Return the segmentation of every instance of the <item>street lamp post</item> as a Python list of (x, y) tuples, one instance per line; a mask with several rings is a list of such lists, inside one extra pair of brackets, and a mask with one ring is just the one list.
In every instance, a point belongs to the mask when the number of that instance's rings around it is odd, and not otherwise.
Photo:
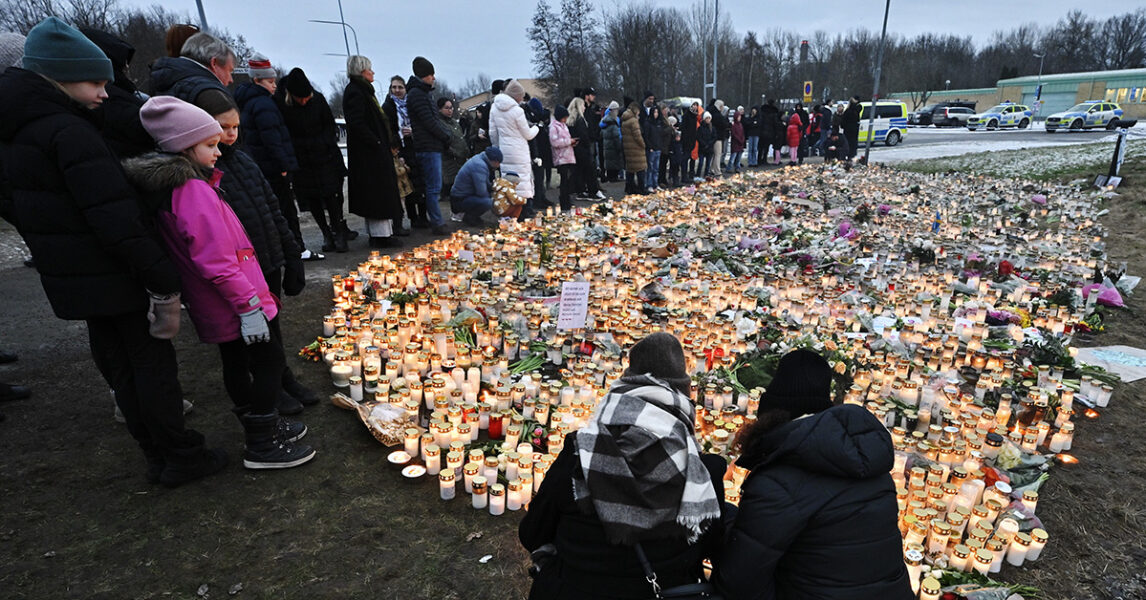
[(200, 21), (200, 30), (204, 32), (208, 31), (207, 21), (206, 20), (205, 11), (203, 5), (202, 0), (196, 0)]
[(881, 75), (882, 61), (884, 50), (888, 17), (890, 6), (890, 0), (886, 0), (885, 7), (885, 12), (875, 72), (872, 101), (869, 113), (868, 134), (868, 139), (864, 157), (864, 164), (869, 164), (870, 153), (874, 140), (874, 122), (875, 114), (878, 106), (879, 88)]
[[(355, 38), (355, 53), (360, 54), (358, 41), (356, 32), (354, 28), (348, 24), (342, 21), (322, 20), (309, 20), (309, 22), (327, 24), (339, 25), (343, 27), (344, 37), (346, 29), (349, 28)], [(344, 39), (346, 46), (347, 56), (351, 55), (348, 41)]]

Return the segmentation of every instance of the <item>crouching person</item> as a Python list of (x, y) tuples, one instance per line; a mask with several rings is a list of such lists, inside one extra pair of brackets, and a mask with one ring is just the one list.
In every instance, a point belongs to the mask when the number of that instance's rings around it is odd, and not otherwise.
[(668, 598), (669, 588), (696, 584), (702, 577), (702, 560), (716, 552), (720, 545), (724, 460), (716, 455), (701, 455), (693, 427), (695, 408), (689, 397), (690, 383), (681, 344), (669, 333), (653, 333), (631, 348), (629, 366), (599, 405), (587, 426), (569, 436), (520, 525), (519, 540), (534, 555), (535, 577), (529, 598), (533, 600), (593, 599), (598, 600), (659, 598), (649, 580), (654, 579)]
[(92, 356), (98, 369), (112, 388), (128, 429), (147, 459), (147, 480), (173, 487), (220, 471), (228, 463), (225, 451), (205, 448), (203, 435), (185, 426), (173, 338), (177, 333), (180, 315), (180, 277), (164, 251), (141, 224), (138, 199), (115, 156), (101, 136), (93, 111), (108, 97), (104, 85), (114, 78), (112, 63), (96, 45), (63, 21), (50, 16), (28, 32), (22, 68), (10, 67), (0, 77), (0, 160), (11, 195), (5, 209), (31, 251), (45, 291), (54, 312), (61, 319), (86, 320)]
[(247, 435), (243, 466), (252, 469), (277, 469), (298, 466), (315, 457), (314, 449), (296, 442), (308, 432), (305, 425), (280, 418), (275, 407), (281, 392), (285, 360), (278, 328), (272, 324), (278, 313), (278, 301), (269, 290), (251, 242), (231, 208), (220, 197), (217, 184), (223, 173), (213, 168), (221, 153), (218, 147), (223, 131), (218, 122), (203, 110), (173, 97), (154, 97), (141, 108), (141, 122), (162, 151), (125, 162), (130, 177), (144, 192), (145, 215), (152, 217), (182, 277), (185, 304), (202, 342), (218, 344), (222, 358), (224, 384)]
[(467, 160), (458, 173), (451, 191), (451, 212), (464, 214), (463, 221), (467, 226), (482, 226), (481, 216), (492, 208), (492, 184), (495, 172), (499, 169), (503, 156), (501, 150), (496, 146), (491, 146)]

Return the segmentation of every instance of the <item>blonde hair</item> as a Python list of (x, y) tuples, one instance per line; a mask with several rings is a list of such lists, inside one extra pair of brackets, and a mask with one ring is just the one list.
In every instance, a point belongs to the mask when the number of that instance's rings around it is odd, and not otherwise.
[(585, 110), (585, 101), (580, 97), (575, 97), (570, 102), (567, 108), (569, 115), (569, 121), (574, 121), (579, 118), (583, 118)]

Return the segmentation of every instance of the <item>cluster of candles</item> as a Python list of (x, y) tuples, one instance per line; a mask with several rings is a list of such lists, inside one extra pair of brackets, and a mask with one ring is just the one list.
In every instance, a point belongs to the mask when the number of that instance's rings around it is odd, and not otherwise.
[[(1057, 227), (1032, 227), (1002, 205), (1023, 202), (1023, 194), (998, 191), (998, 183), (972, 178), (965, 182), (872, 170), (811, 176), (803, 169), (773, 187), (747, 178), (613, 204), (610, 215), (589, 212), (501, 224), (497, 232), (475, 235), (460, 233), (394, 257), (373, 254), (348, 275), (332, 277), (333, 309), (323, 320), (322, 353), (335, 383), (357, 401), (393, 404), (407, 416), (402, 448), (389, 457), (396, 464), (417, 463), (438, 480), (442, 500), (456, 499), (459, 479), (474, 508), (497, 514), (527, 508), (568, 434), (581, 427), (624, 368), (623, 349), (650, 333), (667, 330), (681, 340), (690, 374), (700, 377), (757, 348), (753, 328), (744, 328), (745, 315), (766, 316), (782, 328), (785, 341), (807, 335), (852, 360), (832, 366), (853, 379), (844, 401), (865, 406), (888, 426), (896, 446), (895, 479), (906, 560), (920, 598), (938, 598), (937, 584), (920, 576), (923, 563), (988, 573), (1038, 558), (1048, 537), (1044, 529), (1019, 530), (1037, 507), (1037, 492), (1015, 493), (1003, 482), (988, 486), (983, 468), (993, 466), (1005, 448), (1029, 454), (1065, 452), (1071, 448), (1077, 399), (1105, 407), (1113, 389), (1085, 378), (1078, 393), (1064, 385), (1062, 370), (1042, 366), (1031, 379), (1012, 351), (987, 342), (1001, 331), (986, 324), (993, 310), (1023, 311), (1033, 327), (1064, 336), (1093, 308), (1093, 301), (1073, 308), (1048, 305), (1037, 300), (1062, 287), (1076, 290), (1101, 261), (1101, 228), (1090, 219), (1094, 199), (1063, 190), (1049, 206), (1034, 206), (1029, 216), (1057, 221)], [(755, 419), (763, 389), (739, 393), (730, 385), (695, 385), (697, 435), (708, 450), (728, 455), (738, 427)], [(575, 280), (591, 282), (587, 327), (567, 332), (556, 329), (557, 306), (549, 291)], [(979, 252), (1046, 275), (1001, 287), (966, 269), (970, 256)], [(689, 228), (688, 260), (662, 260), (647, 252), (652, 226)], [(743, 244), (773, 222), (777, 231), (797, 229), (808, 241), (801, 247), (821, 269), (759, 258), (791, 252), (782, 237)], [(891, 206), (890, 214), (879, 215), (869, 237), (839, 239), (835, 229), (860, 203)], [(512, 372), (512, 365), (539, 348), (560, 369), (558, 378)], [(719, 249), (755, 267), (738, 276), (709, 265), (702, 256)], [(667, 311), (653, 319), (642, 289), (657, 281)], [(737, 504), (745, 471), (737, 467), (725, 485), (725, 499)], [(1036, 331), (1013, 324), (1002, 328), (1015, 348)], [(926, 237), (936, 259), (922, 263), (913, 251), (917, 237)], [(869, 331), (872, 316), (900, 325)], [(762, 208), (762, 218), (748, 219), (751, 208)], [(778, 208), (794, 213), (779, 223)], [(475, 310), (483, 318), (458, 321)], [(524, 431), (534, 421), (544, 431)], [(586, 234), (607, 230), (604, 240)]]

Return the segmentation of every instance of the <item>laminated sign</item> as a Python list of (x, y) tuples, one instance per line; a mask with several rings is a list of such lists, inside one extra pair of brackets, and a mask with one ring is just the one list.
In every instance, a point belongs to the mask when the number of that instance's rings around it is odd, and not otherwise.
[(580, 329), (585, 327), (586, 321), (590, 286), (590, 282), (563, 282), (557, 324), (558, 330)]

